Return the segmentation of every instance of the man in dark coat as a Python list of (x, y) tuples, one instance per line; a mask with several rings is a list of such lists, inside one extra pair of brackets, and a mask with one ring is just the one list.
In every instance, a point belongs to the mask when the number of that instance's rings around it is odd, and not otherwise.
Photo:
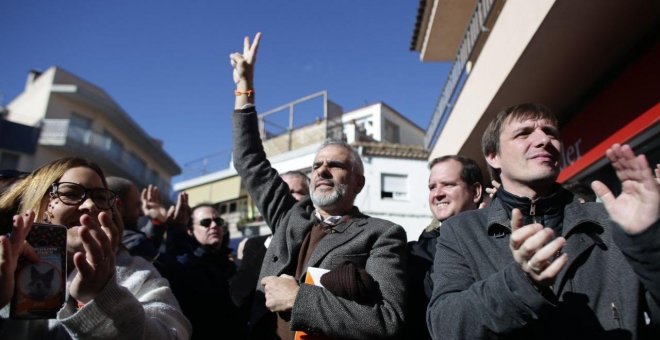
[(432, 277), (433, 291), (427, 315), (429, 329), (434, 339), (658, 339), (660, 319), (660, 189), (644, 156), (635, 156), (630, 146), (614, 144), (606, 153), (622, 186), (621, 195), (615, 196), (602, 182), (596, 181), (591, 186), (603, 203), (581, 203), (555, 181), (559, 173), (561, 145), (557, 119), (548, 108), (537, 104), (520, 104), (501, 111), (487, 128), (483, 136), (482, 148), (493, 177), (502, 184), (489, 208), (466, 212), (446, 221), (439, 236)]
[[(212, 204), (199, 204), (193, 208), (186, 234), (174, 230), (183, 226), (173, 223), (168, 225), (168, 242), (175, 242), (177, 246), (168, 246), (168, 251), (160, 255), (154, 263), (162, 276), (168, 279), (173, 292), (180, 304), (184, 314), (190, 321), (193, 327), (192, 339), (215, 339), (219, 338), (238, 339), (244, 337), (244, 331), (240, 326), (237, 311), (230, 299), (228, 281), (235, 272), (235, 267), (229, 256), (229, 252), (224, 241), (226, 224)], [(187, 236), (191, 239), (187, 241), (180, 239)], [(174, 237), (180, 240), (169, 240)]]
[(440, 233), (440, 224), (447, 219), (464, 211), (477, 209), (482, 199), (483, 187), (483, 174), (475, 161), (466, 157), (455, 155), (446, 155), (432, 160), (429, 164), (430, 173), (428, 184), (429, 191), (428, 200), (429, 206), (434, 217), (432, 222), (422, 233), (417, 241), (408, 242), (408, 280), (407, 291), (409, 298), (406, 331), (406, 338), (413, 339), (431, 339), (426, 324), (426, 311), (433, 287), (430, 275), (435, 255), (437, 239)]

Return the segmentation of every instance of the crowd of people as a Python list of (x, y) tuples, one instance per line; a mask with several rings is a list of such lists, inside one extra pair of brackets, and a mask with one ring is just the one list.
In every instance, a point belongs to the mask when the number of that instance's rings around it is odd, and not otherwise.
[[(403, 226), (366, 215), (353, 203), (368, 181), (358, 152), (344, 141), (328, 140), (317, 149), (310, 177), (300, 172), (278, 173), (268, 161), (260, 137), (254, 91), (254, 73), (260, 33), (252, 41), (246, 36), (242, 53), (230, 54), (236, 93), (233, 116), (233, 165), (273, 234), (250, 238), (240, 245), (238, 265), (231, 253), (227, 224), (213, 203), (202, 203), (190, 208), (185, 191), (178, 194), (175, 206), (165, 207), (157, 187), (150, 185), (141, 190), (129, 179), (105, 175), (100, 167), (84, 158), (70, 157), (53, 161), (29, 173), (10, 170), (0, 172), (0, 338), (59, 339), (89, 338), (100, 339), (398, 339), (660, 339), (660, 165), (653, 172), (644, 155), (636, 156), (629, 146), (615, 144), (605, 153), (622, 185), (618, 196), (599, 180), (586, 187), (581, 183), (558, 184), (561, 145), (556, 117), (546, 106), (530, 103), (514, 105), (502, 110), (485, 129), (481, 144), (493, 186), (488, 188), (477, 162), (461, 155), (440, 156), (429, 163), (428, 202), (433, 219), (417, 240), (408, 241)], [(26, 240), (34, 222), (66, 226), (66, 300), (54, 319), (13, 319), (8, 316), (19, 262), (39, 263), (40, 257)], [(322, 270), (322, 275), (312, 279), (312, 268)]]

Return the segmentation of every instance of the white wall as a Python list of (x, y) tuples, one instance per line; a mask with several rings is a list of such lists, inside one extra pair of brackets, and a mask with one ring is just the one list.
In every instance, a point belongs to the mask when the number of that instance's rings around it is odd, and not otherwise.
[[(400, 139), (398, 142), (399, 144), (410, 145), (423, 145), (424, 138), (425, 132), (404, 118), (399, 114), (394, 111), (390, 110), (388, 107), (383, 105), (382, 108), (382, 120), (386, 119), (392, 122), (399, 127), (399, 135)], [(385, 125), (384, 120), (381, 125), (384, 128)]]
[[(356, 198), (356, 204), (362, 212), (368, 215), (389, 220), (400, 225), (406, 229), (408, 240), (416, 240), (424, 228), (430, 223), (432, 216), (427, 203), (428, 191), (428, 181), (429, 173), (426, 160), (418, 160), (372, 157), (364, 157), (366, 183), (362, 191)], [(389, 198), (381, 199), (381, 177), (382, 173), (407, 175), (408, 197), (404, 200), (398, 200)]]
[(7, 105), (9, 112), (7, 120), (17, 123), (30, 126), (37, 126), (46, 114), (51, 88), (55, 74), (55, 68), (51, 67), (39, 77), (32, 84), (26, 84), (26, 90), (20, 94)]

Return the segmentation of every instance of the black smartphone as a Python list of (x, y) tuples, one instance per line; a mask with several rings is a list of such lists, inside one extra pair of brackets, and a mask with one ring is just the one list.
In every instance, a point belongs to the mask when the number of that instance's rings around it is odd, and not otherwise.
[(66, 251), (67, 229), (64, 225), (33, 223), (31, 230), (26, 239), (41, 259), (36, 263), (32, 263), (23, 258), (19, 259), (15, 275), (15, 288), (10, 307), (10, 318), (21, 319), (53, 319), (64, 304), (66, 283)]

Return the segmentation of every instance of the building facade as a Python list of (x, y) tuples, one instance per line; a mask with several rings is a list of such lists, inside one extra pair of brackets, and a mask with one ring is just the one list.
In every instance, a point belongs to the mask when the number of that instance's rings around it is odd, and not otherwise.
[(69, 156), (81, 156), (92, 160), (100, 165), (108, 175), (125, 177), (135, 182), (140, 188), (150, 184), (157, 185), (168, 202), (171, 195), (171, 178), (182, 171), (175, 161), (162, 149), (162, 143), (150, 136), (102, 89), (59, 67), (54, 66), (43, 72), (31, 71), (26, 82), (25, 90), (8, 104), (0, 124), (0, 163), (2, 167), (30, 171), (44, 164), (59, 158)]
[[(407, 230), (409, 238), (415, 239), (432, 218), (425, 195), (413, 194), (416, 190), (426, 189), (429, 172), (427, 165), (428, 151), (422, 147), (424, 131), (385, 103), (376, 103), (343, 113), (341, 107), (328, 101), (326, 93), (324, 109), (331, 108), (332, 112), (324, 112), (321, 119), (315, 119), (310, 123), (295, 127), (291, 125), (278, 134), (268, 131), (268, 120), (272, 113), (293, 107), (299, 100), (259, 115), (261, 132), (264, 148), (273, 167), (281, 173), (297, 170), (309, 175), (316, 151), (327, 138), (342, 139), (355, 146), (364, 161), (366, 182), (364, 189), (356, 198), (356, 205), (365, 213), (372, 216), (387, 219), (401, 225)], [(188, 192), (190, 204), (209, 203), (216, 204), (223, 218), (229, 222), (230, 231), (232, 238), (270, 233), (250, 199), (233, 166), (229, 164), (228, 168), (185, 180), (174, 184), (174, 190)]]
[(660, 2), (652, 0), (573, 1), (569, 0), (481, 0), (477, 1), (421, 0), (410, 49), (419, 52), (422, 61), (449, 61), (454, 65), (438, 98), (438, 103), (426, 133), (425, 146), (431, 150), (430, 158), (445, 154), (462, 154), (478, 160), (485, 171), (486, 165), (480, 150), (481, 137), (488, 122), (505, 107), (524, 102), (537, 102), (549, 107), (559, 116), (561, 133), (564, 141), (563, 166), (559, 182), (574, 180), (588, 182), (597, 178), (616, 186), (614, 174), (605, 157), (605, 150), (614, 143), (629, 143), (637, 153), (645, 153), (652, 166), (660, 161), (660, 86), (656, 78), (660, 72), (658, 34), (660, 26)]

